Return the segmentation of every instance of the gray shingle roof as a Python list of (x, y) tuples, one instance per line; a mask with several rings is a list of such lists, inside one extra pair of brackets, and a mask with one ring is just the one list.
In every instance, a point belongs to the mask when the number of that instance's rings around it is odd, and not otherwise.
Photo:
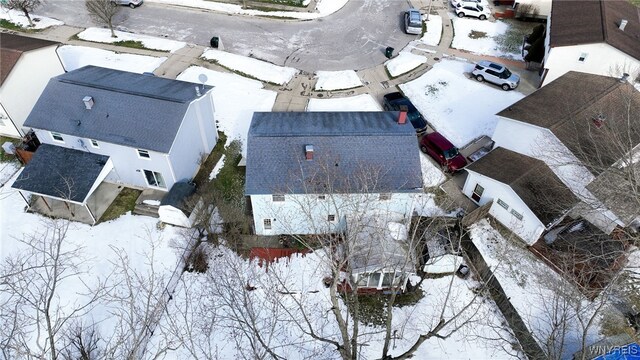
[[(306, 193), (414, 192), (422, 187), (421, 169), (415, 131), (409, 122), (403, 125), (397, 124), (398, 112), (310, 112), (264, 113), (256, 112), (253, 117), (249, 131), (247, 147), (246, 194)], [(313, 145), (314, 158), (310, 161), (305, 160), (305, 145)]]
[(84, 202), (89, 194), (89, 191), (110, 157), (47, 144), (42, 144), (38, 149), (31, 160), (25, 167), (12, 186), (13, 188), (69, 200), (80, 203)]
[[(210, 90), (209, 86), (202, 87), (196, 84), (92, 66), (86, 66), (51, 79), (25, 122), (25, 126), (132, 147), (168, 153), (170, 149), (190, 103)], [(92, 96), (94, 103), (92, 110), (86, 110), (82, 99), (86, 96)], [(198, 96), (194, 86), (199, 86), (202, 95)]]
[(170, 191), (165, 196), (162, 200), (160, 204), (162, 206), (172, 206), (185, 212), (190, 212), (193, 208), (193, 204), (188, 204), (186, 200), (195, 193), (196, 189), (195, 185), (191, 183), (183, 182), (176, 182), (172, 187)]
[(502, 148), (498, 147), (485, 156), (467, 166), (467, 170), (479, 173), (511, 187), (522, 200), (539, 219), (543, 224), (547, 225), (574, 206), (579, 201), (543, 161)]

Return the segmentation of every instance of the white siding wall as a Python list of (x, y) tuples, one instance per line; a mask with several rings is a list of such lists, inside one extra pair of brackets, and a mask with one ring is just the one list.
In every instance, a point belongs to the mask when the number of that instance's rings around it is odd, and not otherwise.
[[(110, 156), (113, 163), (114, 169), (105, 179), (112, 182), (121, 183), (131, 186), (145, 188), (149, 187), (144, 177), (143, 169), (149, 170), (161, 173), (167, 186), (166, 190), (170, 189), (176, 181), (171, 169), (169, 162), (169, 156), (166, 154), (150, 151), (150, 159), (140, 158), (137, 153), (137, 149), (109, 143), (98, 141), (99, 148), (96, 148), (91, 145), (90, 139), (77, 137), (63, 134), (64, 143), (53, 140), (49, 131), (41, 130), (35, 130), (38, 139), (43, 143), (66, 147), (88, 152)], [(84, 145), (81, 144), (80, 139)]]
[[(605, 43), (599, 43), (595, 44), (590, 44), (558, 47), (550, 48), (544, 62), (544, 66), (548, 71), (544, 79), (543, 86), (571, 70), (576, 71), (599, 75), (619, 77), (625, 72), (636, 76), (640, 70), (640, 60), (636, 59), (621, 51)], [(582, 53), (587, 54), (584, 61), (580, 63), (579, 59)]]
[[(51, 46), (34, 50), (23, 53), (21, 57), (8, 76), (0, 88), (0, 103), (10, 118), (15, 124), (17, 128), (22, 130), (23, 124), (51, 77), (64, 73), (64, 70), (58, 57), (56, 51), (57, 46)], [(18, 137), (24, 134), (18, 134), (14, 126), (9, 123), (4, 126), (0, 126), (0, 135), (4, 135), (14, 137)], [(29, 129), (23, 129), (24, 132)]]
[[(519, 12), (519, 5), (530, 4), (536, 6), (537, 10), (537, 14), (536, 18), (546, 19), (551, 12), (552, 0), (517, 0), (514, 2), (514, 6)], [(534, 14), (524, 14), (531, 16)]]
[[(318, 195), (285, 195), (285, 202), (272, 202), (272, 195), (251, 195), (255, 232), (259, 235), (295, 234), (312, 234), (337, 231), (345, 227), (345, 217), (355, 214), (373, 214), (377, 213), (384, 214), (389, 221), (399, 221), (408, 219), (412, 214), (416, 193), (394, 193), (390, 200), (379, 200), (379, 194), (326, 195), (324, 200), (318, 199)], [(264, 230), (264, 219), (271, 219), (272, 230)], [(335, 215), (335, 222), (328, 222), (328, 215)]]
[(169, 156), (177, 181), (193, 178), (199, 167), (198, 163), (202, 154), (208, 155), (213, 149), (217, 140), (217, 134), (215, 122), (213, 114), (214, 112), (211, 94), (211, 93), (198, 100), (193, 102), (187, 111), (184, 119), (175, 139), (169, 154)]
[[(463, 188), (463, 193), (471, 199), (474, 190), (477, 184), (483, 187), (484, 191), (480, 199), (477, 203), (482, 206), (488, 203), (492, 203), (489, 213), (501, 223), (512, 231), (530, 245), (537, 241), (540, 236), (545, 229), (544, 225), (512, 189), (511, 187), (507, 185), (485, 176), (468, 170), (468, 176)], [(523, 215), (522, 221), (509, 212), (513, 210)], [(498, 198), (508, 205), (508, 210), (497, 203)]]

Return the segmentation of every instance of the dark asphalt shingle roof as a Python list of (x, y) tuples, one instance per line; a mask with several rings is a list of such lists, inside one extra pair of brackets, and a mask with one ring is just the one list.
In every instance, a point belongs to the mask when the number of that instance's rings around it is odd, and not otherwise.
[[(246, 195), (284, 193), (363, 193), (363, 186), (368, 186), (367, 192), (413, 192), (422, 187), (421, 167), (415, 131), (409, 122), (403, 125), (397, 124), (398, 112), (308, 112), (266, 113), (256, 112), (253, 117), (248, 136), (247, 149), (246, 184)], [(312, 161), (305, 160), (305, 145), (313, 145), (314, 157)]]
[(544, 162), (503, 148), (498, 147), (485, 156), (467, 166), (466, 169), (486, 176), (511, 187), (543, 224), (547, 225), (574, 206), (579, 201)]
[(105, 165), (109, 157), (102, 155), (46, 144), (42, 144), (35, 153), (32, 159), (25, 167), (12, 186), (13, 188), (81, 203), (85, 201), (88, 196), (89, 192)]
[(172, 206), (183, 211), (188, 212), (193, 208), (193, 204), (188, 204), (186, 200), (195, 193), (196, 189), (192, 183), (182, 182), (178, 182), (173, 185), (171, 189), (167, 194), (161, 201), (160, 206)]
[[(605, 42), (633, 57), (640, 60), (640, 9), (627, 0), (553, 0), (552, 5), (550, 32), (550, 43), (551, 47), (562, 46), (568, 46), (593, 43)], [(618, 28), (622, 19), (629, 21), (623, 31)]]
[[(629, 83), (620, 81), (616, 78), (571, 71), (498, 113), (499, 116), (524, 122), (548, 129), (580, 160), (596, 175), (605, 168), (613, 164), (624, 155), (620, 150), (631, 149), (640, 142), (640, 122), (633, 120), (640, 118), (640, 93)], [(594, 119), (601, 115), (605, 117), (601, 127), (597, 129)]]
[(2, 85), (15, 65), (17, 63), (23, 52), (29, 51), (45, 47), (58, 45), (60, 43), (30, 37), (4, 33), (0, 32), (0, 85)]
[[(168, 153), (189, 106), (192, 101), (206, 94), (211, 87), (180, 81), (91, 66), (86, 66), (51, 79), (25, 122), (25, 126), (132, 147)], [(92, 110), (86, 110), (82, 99), (86, 96), (92, 96), (94, 103)], [(200, 96), (195, 92), (195, 86), (200, 87)]]

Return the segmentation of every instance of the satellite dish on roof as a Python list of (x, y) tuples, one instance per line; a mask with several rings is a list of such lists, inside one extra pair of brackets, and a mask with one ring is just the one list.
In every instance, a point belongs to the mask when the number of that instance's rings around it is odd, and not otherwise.
[(207, 81), (208, 81), (208, 76), (207, 78), (206, 74), (203, 73), (199, 75), (198, 78), (202, 85), (202, 90), (204, 90), (204, 87)]

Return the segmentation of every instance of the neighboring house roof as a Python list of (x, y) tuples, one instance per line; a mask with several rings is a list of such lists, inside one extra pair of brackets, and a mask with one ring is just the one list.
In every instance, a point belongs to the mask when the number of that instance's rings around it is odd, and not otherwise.
[(15, 65), (17, 63), (23, 52), (29, 51), (45, 47), (58, 45), (60, 43), (39, 39), (0, 32), (0, 85), (2, 85)]
[(35, 153), (32, 159), (25, 167), (13, 184), (13, 188), (72, 201), (79, 203), (83, 203), (89, 195), (89, 191), (94, 184), (108, 160), (108, 156), (101, 155), (47, 144), (42, 144)]
[[(132, 147), (168, 153), (189, 106), (192, 101), (202, 97), (213, 88), (192, 83), (92, 66), (86, 66), (51, 79), (25, 122), (25, 126)], [(94, 104), (91, 110), (86, 110), (83, 98), (87, 96), (92, 97)]]
[[(246, 195), (284, 193), (346, 193), (415, 192), (422, 187), (421, 167), (415, 132), (410, 123), (397, 124), (398, 112), (256, 112), (253, 117), (248, 136), (247, 149), (246, 184)], [(305, 160), (305, 150), (307, 145), (313, 146), (313, 160)]]
[[(637, 7), (627, 0), (554, 0), (552, 4), (550, 31), (550, 46), (553, 47), (605, 42), (635, 58), (640, 60), (640, 12)], [(618, 29), (622, 19), (629, 21), (623, 30)]]
[(620, 168), (614, 166), (601, 174), (594, 180), (587, 185), (587, 189), (598, 199), (622, 221), (627, 225), (640, 216), (640, 200), (637, 195), (640, 177), (640, 161), (628, 167)]
[(171, 206), (181, 210), (185, 212), (189, 212), (193, 209), (195, 204), (190, 204), (186, 201), (189, 197), (195, 193), (196, 189), (195, 185), (191, 183), (185, 182), (176, 182), (172, 187), (170, 191), (165, 196), (161, 201), (160, 206)]
[(514, 191), (544, 225), (548, 225), (572, 208), (579, 201), (544, 162), (503, 148), (498, 147), (485, 156), (467, 166), (466, 169), (481, 174), (511, 187)]
[[(640, 94), (629, 82), (622, 82), (617, 78), (571, 71), (498, 113), (499, 116), (520, 121), (551, 130), (556, 137), (583, 163), (595, 174), (614, 163), (624, 155), (620, 148), (630, 149), (640, 142), (640, 123), (632, 120), (640, 118)], [(601, 116), (603, 120), (598, 128), (595, 120)], [(557, 151), (561, 149), (545, 149), (544, 144), (540, 151)], [(621, 141), (626, 143), (619, 148)]]

